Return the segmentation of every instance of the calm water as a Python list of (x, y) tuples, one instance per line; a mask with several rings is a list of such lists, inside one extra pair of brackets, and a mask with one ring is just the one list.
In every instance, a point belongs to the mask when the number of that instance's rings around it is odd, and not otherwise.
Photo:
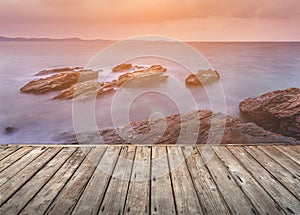
[[(20, 93), (18, 89), (34, 78), (33, 74), (43, 69), (67, 66), (86, 66), (96, 53), (110, 44), (103, 42), (0, 42), (0, 142), (4, 144), (9, 143), (60, 143), (64, 140), (56, 141), (55, 137), (59, 134), (65, 132), (74, 132), (72, 116), (72, 101), (50, 100), (57, 93), (52, 93), (38, 96)], [(246, 98), (256, 96), (269, 91), (291, 87), (300, 87), (300, 43), (191, 43), (191, 45), (203, 54), (211, 65), (221, 73), (221, 84), (225, 95), (226, 107), (222, 112), (232, 115), (239, 116), (238, 103)], [(113, 121), (117, 127), (123, 120), (117, 120), (127, 114), (130, 120), (138, 120), (148, 118), (155, 112), (159, 112), (167, 116), (181, 111), (179, 106), (185, 106), (186, 111), (196, 109), (211, 109), (211, 105), (204, 90), (200, 88), (192, 88), (190, 91), (197, 105), (191, 106), (182, 92), (170, 81), (165, 85), (177, 95), (175, 101), (168, 96), (154, 91), (156, 86), (153, 91), (142, 94), (130, 101), (128, 111), (123, 112), (129, 104), (124, 95), (134, 91), (134, 89), (122, 89), (120, 94), (117, 98), (112, 94), (107, 94), (97, 99), (95, 106), (95, 114), (98, 128), (113, 127)], [(184, 79), (188, 73), (186, 69), (176, 63), (165, 60), (153, 58), (131, 59), (134, 64), (146, 65), (160, 63), (169, 69), (168, 73), (178, 81), (184, 84)], [(5, 134), (4, 130), (8, 126), (16, 127), (16, 131), (10, 134)], [(112, 103), (115, 108), (113, 114), (113, 120), (111, 116)], [(101, 68), (105, 72), (111, 68)], [(214, 103), (218, 103), (218, 98), (210, 98), (215, 99)]]

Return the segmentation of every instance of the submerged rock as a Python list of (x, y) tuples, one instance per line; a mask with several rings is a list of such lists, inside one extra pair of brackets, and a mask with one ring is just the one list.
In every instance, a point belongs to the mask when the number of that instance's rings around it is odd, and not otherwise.
[(300, 140), (300, 88), (290, 88), (285, 90), (279, 90), (267, 93), (262, 95), (255, 98), (250, 98), (243, 101), (239, 105), (241, 113), (244, 115), (247, 120), (254, 122), (260, 126), (268, 130), (288, 136), (294, 137)]
[(200, 70), (196, 73), (195, 74), (191, 74), (187, 77), (185, 81), (186, 85), (191, 85), (200, 86), (204, 85), (209, 84), (220, 79), (220, 76), (217, 70), (213, 70), (210, 69), (206, 70)]
[[(241, 122), (238, 118), (218, 113), (213, 113), (207, 110), (201, 110), (182, 115), (177, 114), (169, 116), (164, 119), (160, 118), (152, 121), (147, 120), (137, 121), (115, 129), (108, 129), (100, 130), (98, 134), (77, 134), (80, 136), (80, 140), (85, 140), (84, 142), (80, 141), (80, 143), (119, 144), (202, 144), (251, 144), (256, 143), (267, 144), (274, 143), (299, 144), (300, 142), (293, 138), (280, 135), (266, 130), (253, 123), (247, 123)], [(71, 143), (77, 140), (74, 134)], [(71, 140), (69, 134), (67, 139)], [(97, 139), (102, 141), (97, 142)]]
[(68, 88), (71, 87), (78, 82), (82, 82), (90, 80), (97, 79), (98, 77), (98, 72), (92, 72), (88, 71), (90, 72), (79, 73), (81, 72), (72, 72), (56, 74), (49, 77), (34, 80), (28, 83), (19, 90), (24, 93), (43, 94), (54, 91), (63, 90)]
[(114, 72), (123, 72), (129, 70), (131, 70), (133, 68), (132, 64), (121, 64), (119, 65), (118, 65), (111, 70)]
[(52, 74), (55, 73), (70, 72), (81, 72), (83, 71), (83, 67), (63, 67), (61, 68), (57, 68), (45, 70), (43, 70), (35, 74), (35, 76), (44, 75)]
[(9, 126), (5, 128), (4, 131), (5, 134), (9, 134), (15, 132), (16, 130), (16, 128), (12, 126)]

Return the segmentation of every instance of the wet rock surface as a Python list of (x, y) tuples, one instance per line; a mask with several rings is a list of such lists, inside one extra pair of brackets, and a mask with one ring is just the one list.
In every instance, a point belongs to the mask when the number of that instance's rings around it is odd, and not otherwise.
[(43, 94), (54, 91), (63, 90), (73, 86), (74, 85), (79, 82), (82, 82), (98, 78), (98, 72), (94, 72), (88, 71), (83, 73), (79, 72), (71, 72), (56, 74), (49, 77), (39, 79), (31, 81), (21, 88), (20, 90), (23, 94), (24, 93)]
[(195, 74), (191, 74), (187, 77), (185, 81), (186, 85), (193, 86), (200, 86), (210, 84), (220, 79), (220, 76), (217, 70), (213, 70), (209, 69), (207, 70), (200, 70), (196, 73)]
[(61, 67), (63, 68), (58, 68), (43, 70), (35, 74), (35, 76), (47, 75), (56, 73), (71, 72), (82, 72), (84, 70), (83, 67)]
[(207, 110), (201, 110), (182, 115), (176, 114), (165, 118), (167, 119), (158, 119), (151, 121), (147, 120), (137, 121), (115, 129), (104, 129), (94, 133), (82, 133), (77, 135), (78, 141), (75, 136), (68, 133), (60, 135), (60, 139), (63, 139), (65, 134), (69, 143), (104, 144), (249, 144), (256, 143), (267, 144), (274, 143), (299, 144), (300, 142), (293, 138), (274, 133), (266, 130), (258, 126), (254, 123), (247, 123), (241, 122), (238, 118), (218, 113), (213, 113)]
[(267, 93), (262, 95), (255, 98), (250, 98), (245, 100), (240, 103), (239, 107), (241, 112), (246, 119), (253, 122), (266, 129), (271, 131), (296, 138), (300, 140), (300, 88), (290, 88), (285, 90), (279, 90)]

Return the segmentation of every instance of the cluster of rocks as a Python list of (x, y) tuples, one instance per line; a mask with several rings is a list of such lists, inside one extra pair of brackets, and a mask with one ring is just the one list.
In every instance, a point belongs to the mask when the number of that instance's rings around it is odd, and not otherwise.
[(288, 136), (294, 137), (300, 140), (300, 88), (290, 88), (285, 90), (279, 90), (267, 93), (255, 98), (250, 98), (245, 100), (241, 102), (239, 106), (241, 112), (246, 119), (250, 121), (254, 122), (258, 125), (268, 130)]
[[(168, 70), (160, 65), (152, 65), (151, 67), (143, 69), (139, 69), (132, 72), (128, 72), (120, 76), (117, 80), (113, 80), (108, 82), (98, 82), (98, 71), (84, 69), (80, 67), (68, 68), (61, 68), (50, 70), (43, 70), (35, 75), (43, 75), (55, 73), (58, 73), (45, 78), (41, 78), (36, 80), (31, 81), (21, 88), (20, 91), (24, 93), (43, 94), (54, 91), (61, 91), (53, 99), (71, 99), (77, 97), (85, 98), (90, 95), (101, 95), (107, 92), (113, 91), (115, 90), (126, 82), (131, 83), (126, 86), (141, 86), (138, 84), (144, 84), (148, 82), (157, 82), (161, 80), (165, 80), (168, 76), (162, 76), (162, 74)], [(121, 71), (122, 68), (126, 68), (126, 66), (119, 65), (117, 70)]]
[(280, 135), (274, 133), (266, 130), (253, 123), (245, 123), (238, 119), (238, 118), (219, 113), (213, 113), (207, 110), (201, 110), (182, 115), (178, 114), (172, 115), (163, 119), (137, 121), (115, 129), (104, 129), (95, 134), (89, 133), (77, 134), (77, 137), (68, 133), (61, 134), (60, 136), (55, 138), (55, 140), (67, 140), (68, 143), (107, 144), (249, 144), (260, 143), (264, 144), (275, 143), (296, 144), (300, 142), (293, 138)]

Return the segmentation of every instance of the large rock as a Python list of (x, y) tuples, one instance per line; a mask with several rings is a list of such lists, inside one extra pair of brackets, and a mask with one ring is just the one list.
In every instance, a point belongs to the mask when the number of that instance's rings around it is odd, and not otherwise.
[[(110, 129), (100, 130), (97, 134), (86, 133), (78, 134), (79, 143), (117, 144), (179, 144), (233, 144), (250, 144), (257, 143), (266, 144), (275, 143), (296, 144), (300, 142), (293, 138), (280, 135), (266, 130), (253, 123), (247, 123), (241, 122), (238, 118), (218, 113), (213, 113), (210, 111), (205, 110), (201, 111), (197, 111), (187, 114), (182, 115), (176, 114), (165, 118), (167, 119), (158, 119), (151, 121), (147, 120), (137, 121), (116, 129)], [(77, 141), (76, 137), (69, 134), (68, 132), (56, 138), (63, 142), (65, 135), (67, 143), (76, 143)]]
[(240, 103), (240, 110), (247, 120), (254, 122), (260, 126), (268, 130), (288, 136), (294, 137), (300, 140), (300, 88), (290, 88), (285, 90), (279, 90), (267, 93), (255, 98), (250, 98), (245, 100)]
[(68, 88), (71, 87), (78, 82), (82, 82), (90, 80), (93, 80), (98, 78), (98, 72), (83, 72), (85, 73), (77, 72), (69, 72), (65, 73), (61, 73), (53, 75), (49, 77), (34, 80), (28, 83), (19, 90), (24, 93), (43, 94), (54, 91), (63, 90)]
[(200, 86), (210, 84), (220, 79), (220, 76), (217, 70), (213, 70), (209, 69), (207, 70), (200, 70), (196, 73), (195, 74), (191, 74), (187, 77), (185, 81), (186, 85), (191, 85)]
[(35, 74), (35, 76), (46, 75), (56, 73), (71, 72), (82, 72), (84, 70), (83, 67), (64, 67), (60, 68), (57, 68), (45, 70), (43, 70)]
[[(127, 73), (120, 76), (119, 75), (118, 82), (118, 86), (120, 86), (124, 84), (126, 82), (130, 80), (134, 80), (130, 82), (131, 87), (135, 81), (137, 84), (149, 81), (153, 81), (153, 78), (159, 78), (166, 79), (166, 77), (162, 78), (163, 77), (158, 77), (160, 76), (165, 72), (168, 70), (160, 65), (153, 65), (149, 68), (143, 69), (144, 70), (139, 70), (132, 72)], [(161, 79), (156, 79), (159, 80)]]

